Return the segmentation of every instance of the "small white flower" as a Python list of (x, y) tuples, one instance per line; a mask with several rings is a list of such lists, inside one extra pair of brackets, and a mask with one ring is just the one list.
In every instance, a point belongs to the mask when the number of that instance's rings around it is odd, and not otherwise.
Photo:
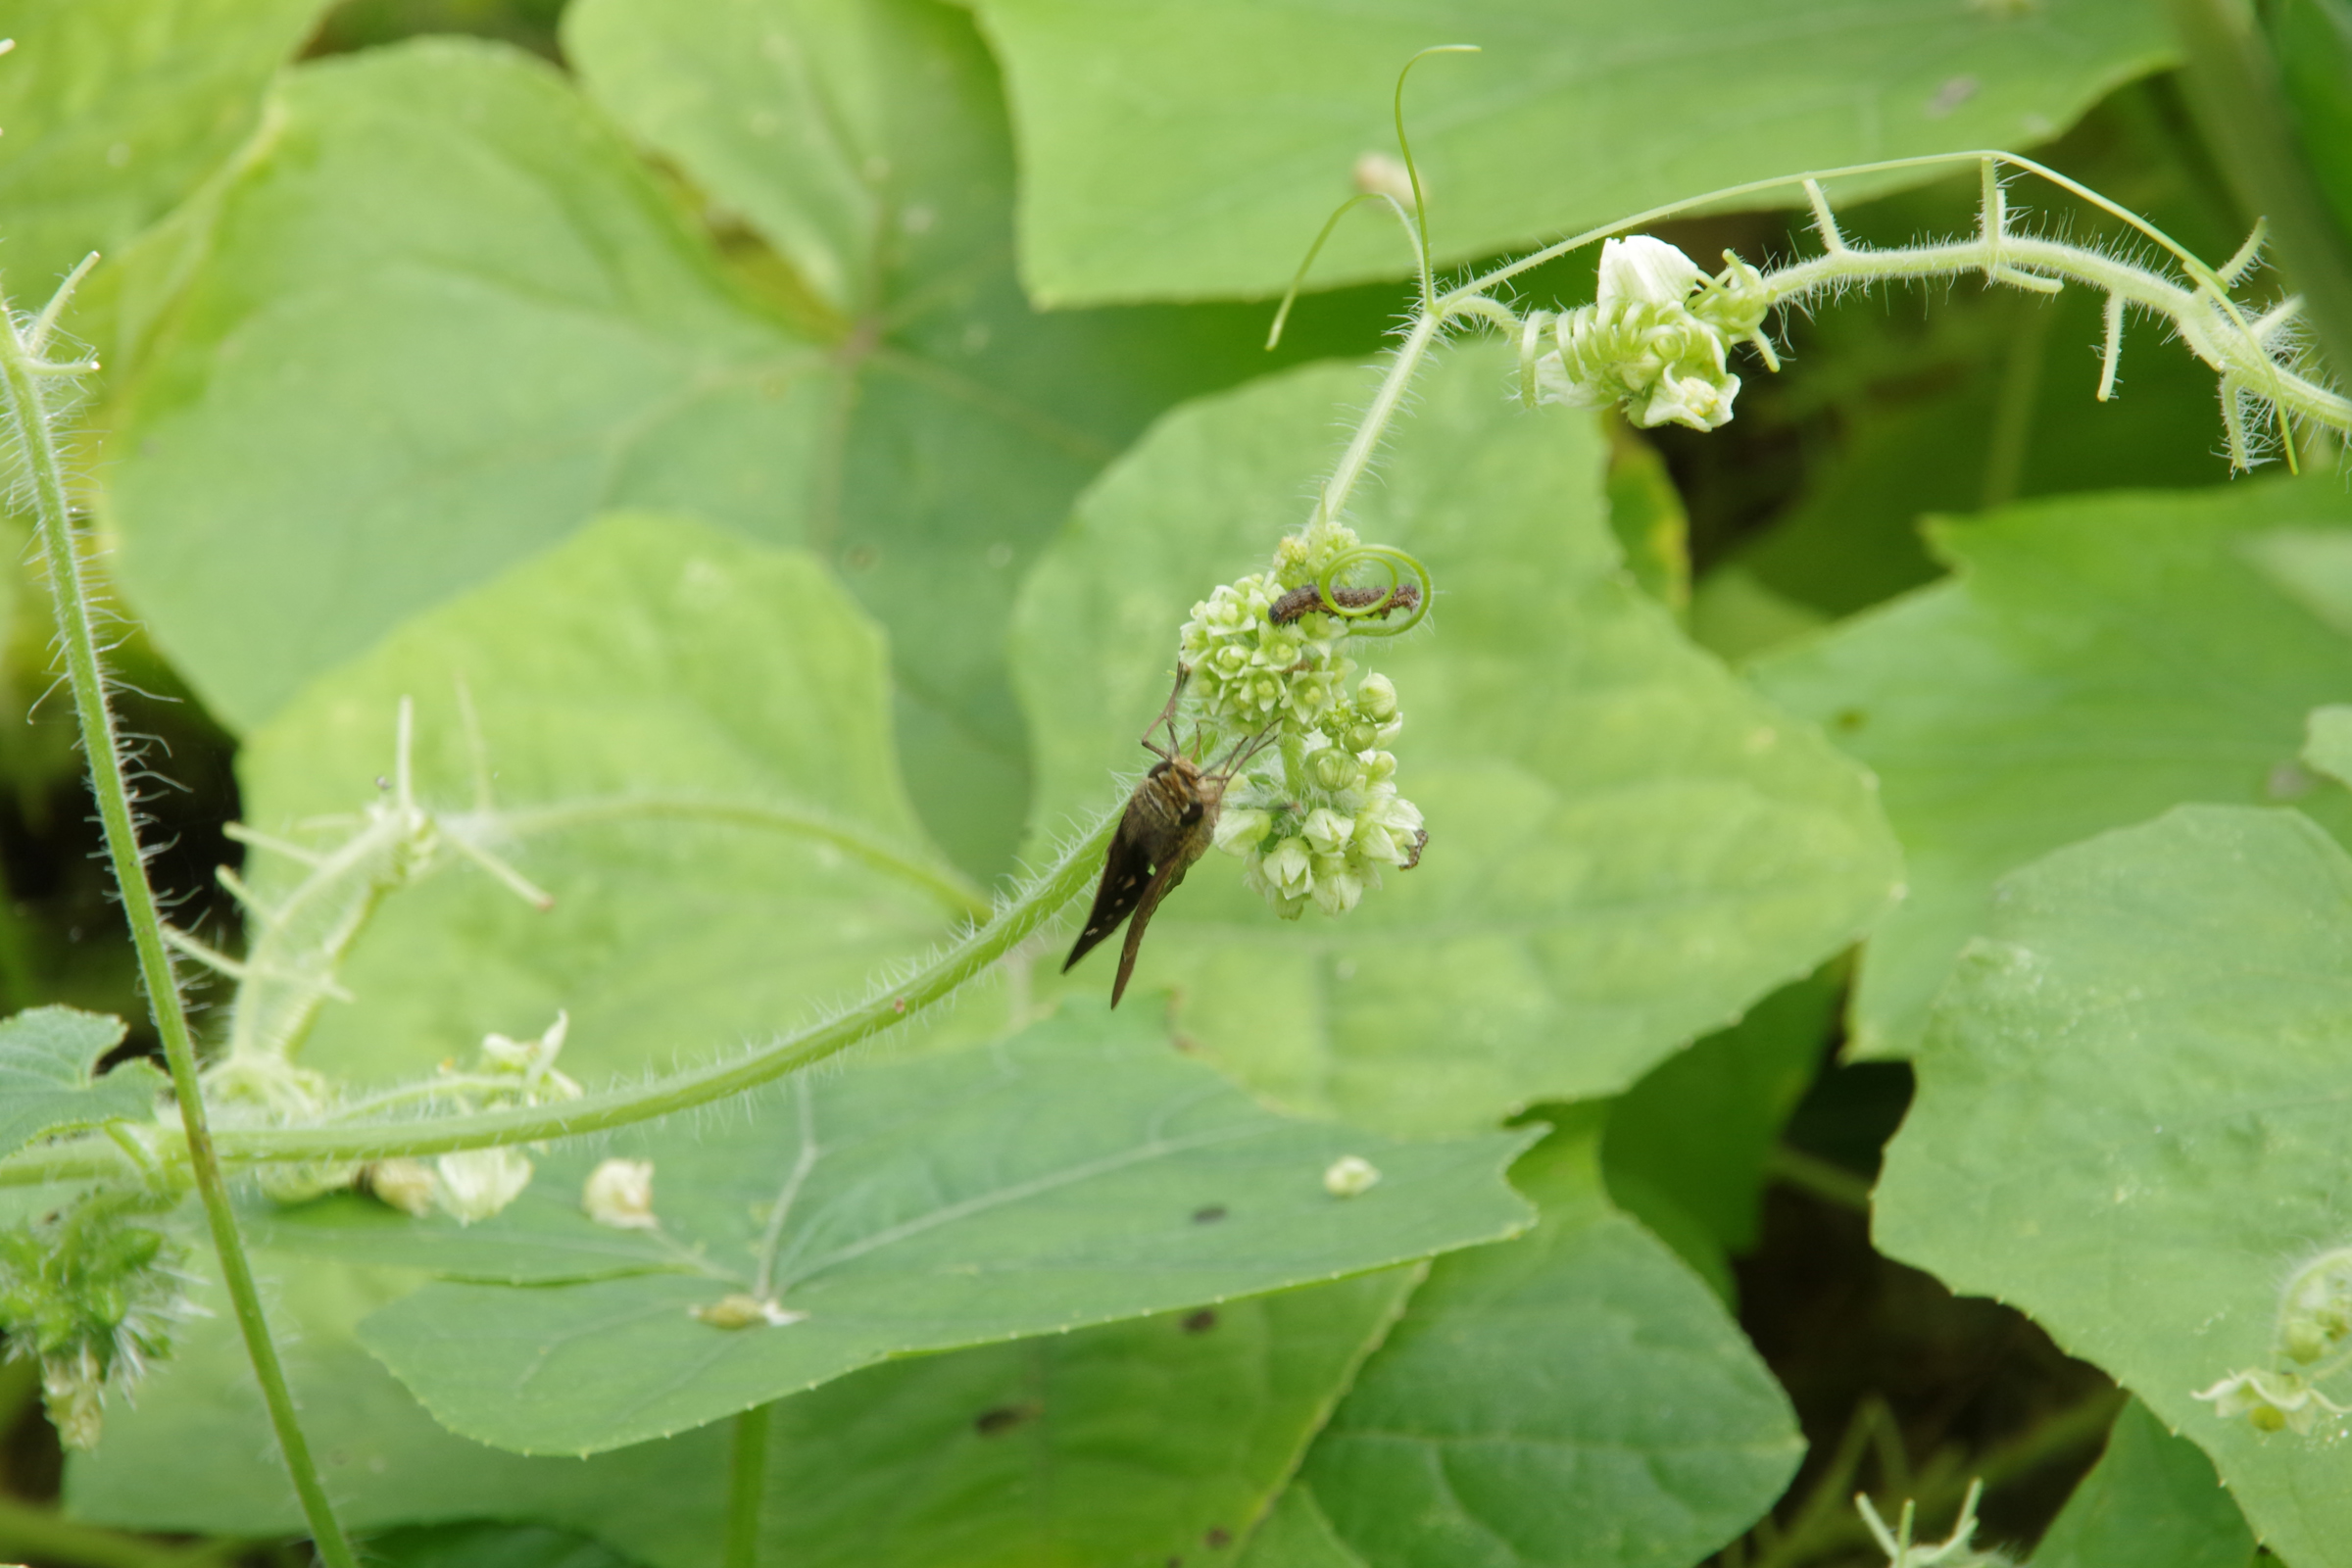
[(1350, 911), (1360, 900), (1364, 890), (1363, 880), (1348, 868), (1344, 858), (1332, 857), (1317, 861), (1312, 897), (1317, 906), (1328, 915), (1340, 915)]
[(1401, 161), (1385, 153), (1367, 152), (1360, 156), (1353, 166), (1352, 176), (1355, 187), (1362, 194), (1390, 196), (1409, 210), (1414, 204), (1412, 173)]
[(1314, 887), (1312, 865), (1305, 841), (1298, 836), (1283, 838), (1266, 857), (1263, 865), (1263, 873), (1285, 899), (1304, 899)]
[(1673, 421), (1698, 430), (1713, 430), (1733, 417), (1733, 405), (1741, 382), (1737, 375), (1726, 373), (1715, 380), (1694, 376), (1677, 377), (1670, 374), (1660, 377), (1645, 406), (1632, 417), (1635, 424), (1649, 429)]
[(514, 1148), (491, 1148), (441, 1155), (435, 1161), (436, 1200), (439, 1206), (465, 1226), (494, 1216), (511, 1203), (527, 1186), (533, 1172), (530, 1160)]
[(1345, 1199), (1359, 1196), (1381, 1181), (1381, 1172), (1371, 1162), (1359, 1155), (1348, 1154), (1335, 1159), (1324, 1172), (1323, 1184), (1332, 1197)]
[(659, 1222), (652, 1209), (654, 1163), (650, 1160), (608, 1158), (597, 1165), (583, 1186), (582, 1208), (595, 1223), (616, 1229), (658, 1229)]
[(2328, 1399), (2296, 1374), (2248, 1369), (2222, 1379), (2207, 1389), (2191, 1394), (2194, 1398), (2214, 1403), (2218, 1417), (2230, 1420), (2243, 1414), (2256, 1429), (2267, 1433), (2287, 1429), (2301, 1436), (2311, 1433), (2323, 1412), (2340, 1416), (2352, 1411)]
[(1303, 836), (1311, 851), (1318, 857), (1331, 857), (1343, 854), (1352, 836), (1354, 825), (1352, 821), (1326, 808), (1317, 808), (1308, 814), (1303, 825)]
[(364, 1176), (367, 1189), (381, 1201), (414, 1217), (422, 1218), (433, 1212), (436, 1200), (436, 1181), (432, 1168), (416, 1159), (398, 1157), (376, 1161), (367, 1167)]
[(1675, 246), (1645, 234), (1604, 240), (1599, 263), (1597, 301), (1603, 308), (1622, 302), (1665, 306), (1679, 306), (1707, 275)]
[(581, 1086), (554, 1066), (567, 1035), (568, 1013), (560, 1010), (550, 1028), (538, 1040), (516, 1041), (496, 1033), (485, 1036), (482, 1048), (483, 1064), (491, 1070), (509, 1072), (523, 1078), (527, 1093), (564, 1100), (581, 1098)]

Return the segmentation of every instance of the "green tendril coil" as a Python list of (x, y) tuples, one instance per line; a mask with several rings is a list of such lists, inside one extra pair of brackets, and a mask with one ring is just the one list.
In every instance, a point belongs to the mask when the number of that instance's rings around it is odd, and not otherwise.
[[(1396, 636), (1411, 629), (1427, 614), (1433, 600), (1433, 580), (1426, 566), (1409, 553), (1387, 545), (1359, 545), (1336, 556), (1315, 579), (1325, 612), (1349, 621), (1352, 636)], [(1336, 595), (1337, 579), (1363, 562), (1374, 562), (1387, 569), (1391, 581), (1379, 600), (1358, 608), (1342, 607)], [(1374, 624), (1373, 618), (1385, 615), (1403, 587), (1407, 570), (1418, 583), (1418, 601), (1403, 622)]]

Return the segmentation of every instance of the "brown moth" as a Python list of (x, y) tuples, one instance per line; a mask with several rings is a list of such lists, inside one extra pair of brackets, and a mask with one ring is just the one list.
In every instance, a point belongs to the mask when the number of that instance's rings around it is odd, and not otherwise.
[[(1190, 670), (1181, 670), (1167, 707), (1140, 743), (1160, 759), (1134, 790), (1109, 847), (1093, 906), (1063, 967), (1065, 972), (1132, 916), (1110, 999), (1115, 1008), (1130, 981), (1145, 933), (1159, 905), (1211, 845), (1225, 791), (1236, 771), (1263, 742), (1245, 742), (1213, 772), (1183, 754), (1178, 742), (1172, 714)], [(1150, 737), (1165, 721), (1171, 745), (1159, 747)]]

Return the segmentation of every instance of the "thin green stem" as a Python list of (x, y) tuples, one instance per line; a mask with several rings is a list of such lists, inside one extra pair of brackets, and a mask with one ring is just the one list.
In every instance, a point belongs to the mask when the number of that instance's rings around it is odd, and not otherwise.
[[(243, 1246), (205, 1116), (194, 1045), (145, 863), (122, 761), (122, 743), (107, 697), (86, 581), (38, 365), (18, 332), (17, 319), (0, 298), (0, 377), (6, 383), (8, 414), (23, 456), (83, 748), (108, 851), (178, 1103), (189, 1167), (208, 1215), (227, 1291), (290, 1474), (319, 1550), (331, 1568), (355, 1568), (352, 1553), (326, 1496), (301, 1429)], [(40, 319), (53, 320), (62, 302), (53, 302)]]
[(1402, 404), (1411, 379), (1442, 334), (1446, 316), (1425, 312), (1417, 317), (1394, 355), (1381, 385), (1341, 461), (1324, 487), (1307, 532), (1310, 545), (1342, 518), (1354, 486), (1369, 467), (1389, 423)]
[[(710, 1103), (778, 1078), (857, 1045), (904, 1021), (980, 974), (1052, 919), (1062, 906), (1091, 889), (1118, 815), (1114, 810), (1073, 844), (1054, 864), (985, 922), (952, 944), (900, 984), (876, 992), (836, 1017), (796, 1032), (733, 1060), (688, 1069), (635, 1088), (607, 1090), (560, 1103), (503, 1108), (433, 1119), (359, 1126), (224, 1129), (216, 1139), (221, 1157), (231, 1161), (352, 1161), (425, 1155), (605, 1131)], [(0, 1159), (0, 1187), (121, 1173), (129, 1167), (123, 1154), (101, 1140), (87, 1138)], [(184, 1152), (161, 1138), (153, 1155), (166, 1164), (184, 1158)]]
[(724, 1568), (757, 1568), (759, 1557), (759, 1532), (766, 1480), (766, 1459), (772, 1411), (766, 1404), (738, 1413), (733, 1426)]
[(1775, 305), (1793, 303), (1815, 293), (1878, 281), (1907, 280), (1996, 270), (2074, 280), (2169, 319), (2192, 353), (2219, 371), (2257, 390), (2285, 411), (2338, 429), (2352, 428), (2352, 401), (2274, 363), (2235, 306), (2202, 285), (2186, 289), (2126, 261), (2057, 241), (2010, 234), (1883, 251), (1848, 249), (1818, 256), (1763, 276)]
[(1834, 1162), (1788, 1145), (1779, 1145), (1768, 1154), (1764, 1168), (1766, 1175), (1836, 1205), (1863, 1214), (1870, 1213), (1872, 1189), (1869, 1181)]
[(208, 1568), (236, 1557), (247, 1545), (239, 1540), (214, 1539), (186, 1544), (171, 1544), (75, 1521), (50, 1510), (0, 1494), (0, 1556), (12, 1560), (37, 1560), (64, 1568)]
[(1433, 313), (1436, 299), (1429, 242), (1425, 193), (1406, 132), (1402, 99), (1407, 76), (1421, 60), (1438, 53), (1481, 53), (1478, 45), (1454, 44), (1427, 47), (1413, 55), (1399, 72), (1393, 97), (1393, 114), (1400, 156), (1407, 175), (1412, 198), (1412, 229), (1419, 275), (1421, 312)]

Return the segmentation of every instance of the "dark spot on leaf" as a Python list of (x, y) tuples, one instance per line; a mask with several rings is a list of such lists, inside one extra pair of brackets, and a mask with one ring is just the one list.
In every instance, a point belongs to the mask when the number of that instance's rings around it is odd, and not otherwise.
[(1219, 1203), (1200, 1207), (1192, 1214), (1192, 1221), (1197, 1224), (1211, 1224), (1225, 1219), (1228, 1214), (1227, 1208)]
[(1222, 1527), (1211, 1527), (1205, 1534), (1204, 1539), (1205, 1544), (1212, 1549), (1224, 1547), (1230, 1544), (1231, 1538), (1228, 1532)]
[(877, 562), (877, 552), (871, 545), (859, 544), (845, 550), (842, 560), (845, 566), (850, 569), (859, 571), (870, 569)]
[(1206, 1332), (1216, 1326), (1217, 1314), (1213, 1308), (1203, 1307), (1186, 1316), (1182, 1321), (1182, 1329), (1189, 1334), (1198, 1334)]
[(1834, 716), (1833, 723), (1838, 730), (1844, 733), (1853, 733), (1865, 727), (1867, 720), (1867, 715), (1863, 710), (1849, 708), (1840, 710)]
[(1034, 1418), (1041, 1413), (1040, 1406), (1033, 1401), (1019, 1404), (1000, 1405), (984, 1411), (974, 1420), (974, 1428), (980, 1436), (987, 1437), (999, 1435)]

